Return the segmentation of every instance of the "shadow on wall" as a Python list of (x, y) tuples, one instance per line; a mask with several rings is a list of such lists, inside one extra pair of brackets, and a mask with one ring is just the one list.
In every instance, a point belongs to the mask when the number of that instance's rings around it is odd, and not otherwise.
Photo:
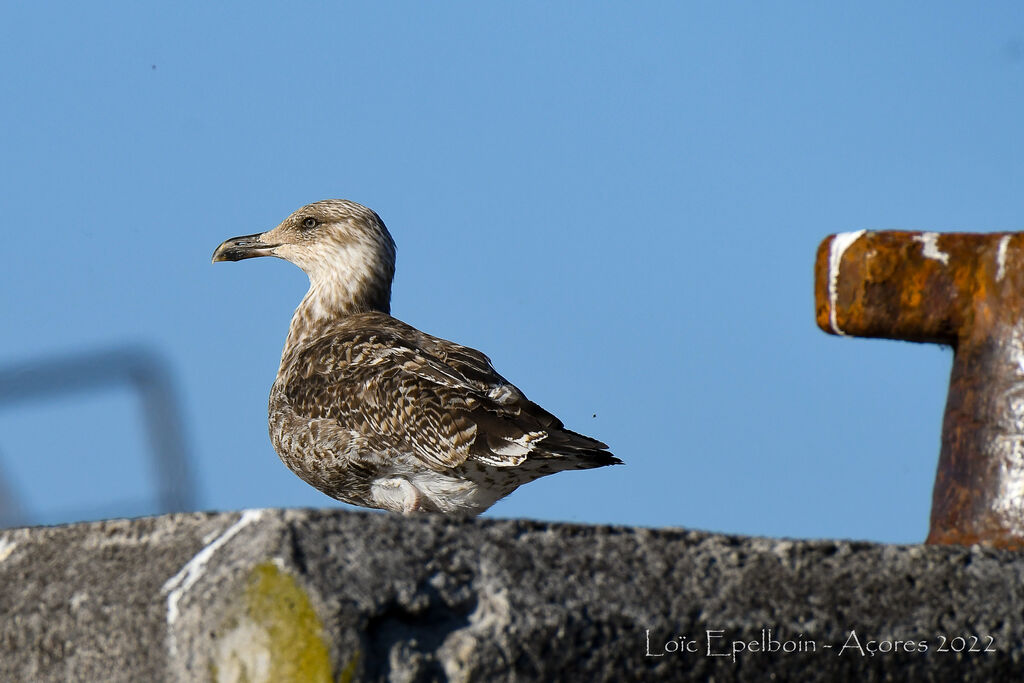
[[(142, 347), (125, 347), (37, 359), (0, 368), (0, 410), (18, 403), (100, 391), (115, 387), (127, 387), (140, 401), (153, 464), (158, 513), (187, 511), (195, 508), (195, 482), (191, 471), (180, 403), (167, 362), (152, 350)], [(34, 520), (4, 475), (0, 452), (0, 528), (32, 524)]]

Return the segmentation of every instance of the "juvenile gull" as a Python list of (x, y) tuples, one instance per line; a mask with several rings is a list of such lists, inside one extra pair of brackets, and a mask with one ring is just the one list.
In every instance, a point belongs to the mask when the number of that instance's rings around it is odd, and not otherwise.
[(303, 206), (270, 231), (226, 240), (213, 253), (213, 262), (270, 256), (286, 259), (306, 271), (311, 286), (293, 316), (269, 402), (269, 436), (282, 461), (303, 480), (331, 497), (352, 504), (408, 513), (428, 511), (476, 515), (523, 484), (552, 473), (621, 463), (604, 443), (572, 431), (497, 373), (484, 353), (419, 331), (389, 315), (396, 244), (376, 212), (350, 201), (330, 199)]

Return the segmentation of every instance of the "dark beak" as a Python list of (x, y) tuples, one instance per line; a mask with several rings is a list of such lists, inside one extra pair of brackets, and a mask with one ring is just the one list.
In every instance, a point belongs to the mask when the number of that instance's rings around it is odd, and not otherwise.
[(272, 255), (272, 250), (279, 245), (264, 243), (261, 239), (263, 233), (230, 238), (218, 246), (212, 256), (212, 262), (227, 261), (236, 261), (256, 257)]

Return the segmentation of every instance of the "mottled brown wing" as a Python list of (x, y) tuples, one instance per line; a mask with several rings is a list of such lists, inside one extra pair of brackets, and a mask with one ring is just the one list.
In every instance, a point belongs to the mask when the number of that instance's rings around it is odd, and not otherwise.
[[(471, 457), (498, 467), (519, 464), (531, 449), (531, 444), (547, 436), (541, 424), (559, 424), (557, 420), (531, 402), (496, 372), (482, 353), (421, 334), (405, 325), (387, 328), (344, 331), (326, 336), (300, 350), (287, 363), (290, 375), (285, 384), (285, 393), (295, 412), (313, 418), (334, 418), (346, 428), (374, 434), (399, 451), (414, 454), (435, 470), (456, 467)], [(523, 406), (539, 411), (537, 416), (524, 415)]]
[[(520, 429), (532, 431), (543, 430), (547, 435), (544, 441), (544, 448), (556, 451), (561, 449), (578, 450), (605, 450), (608, 444), (565, 428), (562, 421), (539, 405), (531, 401), (516, 387), (499, 374), (493, 367), (489, 358), (477, 350), (422, 333), (424, 338), (423, 345), (453, 368), (466, 377), (487, 384), (489, 398), (500, 406), (499, 414), (506, 419), (516, 416), (515, 423)], [(514, 430), (510, 429), (511, 425), (507, 425), (501, 435), (506, 439), (514, 436)]]

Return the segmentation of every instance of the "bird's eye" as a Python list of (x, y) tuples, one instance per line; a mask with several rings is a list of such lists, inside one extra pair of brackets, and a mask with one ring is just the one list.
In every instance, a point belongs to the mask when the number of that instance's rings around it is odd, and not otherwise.
[(316, 218), (310, 217), (306, 217), (302, 222), (303, 228), (307, 229), (311, 229), (315, 228), (319, 224)]

